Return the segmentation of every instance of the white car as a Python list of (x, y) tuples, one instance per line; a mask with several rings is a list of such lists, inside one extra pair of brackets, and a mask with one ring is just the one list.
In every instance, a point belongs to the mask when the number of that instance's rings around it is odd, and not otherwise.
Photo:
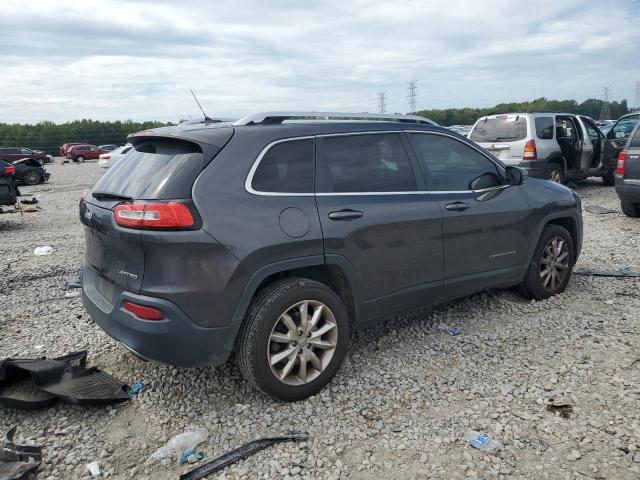
[(128, 143), (127, 145), (119, 147), (110, 152), (99, 155), (98, 165), (103, 168), (108, 168), (118, 161), (128, 152), (134, 147)]

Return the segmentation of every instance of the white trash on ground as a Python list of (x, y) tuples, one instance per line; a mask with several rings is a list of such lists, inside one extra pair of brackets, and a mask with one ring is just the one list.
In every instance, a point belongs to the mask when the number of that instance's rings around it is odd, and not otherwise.
[(498, 441), (492, 439), (488, 434), (472, 430), (466, 430), (463, 435), (463, 439), (471, 446), (485, 452), (489, 453), (493, 453), (504, 448), (502, 444)]
[(41, 247), (36, 247), (34, 250), (34, 254), (38, 256), (47, 255), (52, 253), (53, 251), (53, 247), (51, 246), (39, 246)]
[(96, 461), (86, 465), (87, 468), (93, 477), (96, 477), (100, 475), (100, 470), (99, 465)]
[(150, 461), (155, 461), (176, 455), (179, 463), (181, 453), (193, 449), (206, 440), (209, 435), (208, 429), (192, 426), (188, 426), (184, 432), (174, 436), (163, 446), (157, 449), (149, 458)]

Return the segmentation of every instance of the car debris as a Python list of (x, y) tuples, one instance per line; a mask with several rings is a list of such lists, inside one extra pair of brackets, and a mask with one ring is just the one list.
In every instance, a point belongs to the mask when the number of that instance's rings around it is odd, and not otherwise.
[(27, 213), (31, 213), (41, 211), (43, 209), (36, 205), (30, 204), (21, 204), (19, 207), (19, 212), (20, 210), (21, 214)]
[(87, 351), (82, 351), (52, 359), (44, 357), (36, 359), (6, 359), (0, 362), (0, 407), (30, 409), (48, 406), (59, 400), (69, 403), (81, 405), (92, 404), (105, 404), (129, 400), (128, 385), (94, 367), (86, 368)]
[(572, 272), (577, 275), (588, 276), (611, 277), (629, 278), (633, 278), (640, 277), (640, 272), (634, 271), (630, 267), (624, 266), (626, 267), (619, 267), (613, 270), (584, 269)]
[(29, 201), (29, 199), (23, 200), (20, 201), (21, 204), (30, 205), (34, 205), (39, 203), (39, 202), (36, 197), (32, 197)]
[(566, 397), (560, 396), (555, 397), (550, 397), (545, 399), (544, 402), (548, 411), (558, 415), (563, 418), (569, 419), (573, 411), (573, 406), (571, 400)]
[(19, 445), (14, 442), (14, 437), (17, 426), (12, 426), (5, 434), (0, 442), (0, 480), (18, 480), (26, 478), (30, 473), (35, 471), (41, 463), (42, 459), (42, 447), (33, 445)]
[(493, 439), (486, 433), (480, 432), (473, 430), (466, 430), (463, 434), (463, 439), (471, 446), (484, 452), (489, 453), (493, 453), (504, 448), (501, 442)]
[(142, 390), (144, 386), (144, 384), (140, 382), (135, 382), (131, 387), (128, 392), (129, 397), (133, 400), (133, 399), (137, 398), (137, 397)]
[(179, 461), (180, 466), (185, 463), (195, 463), (203, 459), (204, 455), (202, 452), (198, 451), (195, 448), (182, 452)]
[(192, 426), (188, 426), (184, 432), (174, 436), (163, 446), (159, 448), (149, 457), (148, 461), (155, 461), (170, 457), (177, 456), (177, 462), (179, 466), (181, 463), (182, 453), (189, 451), (194, 449), (208, 438), (209, 434), (208, 430), (204, 428)]
[(598, 205), (588, 205), (584, 207), (584, 210), (590, 213), (599, 214), (607, 214), (618, 213), (618, 210), (613, 209), (606, 207)]
[(38, 256), (41, 256), (50, 254), (54, 251), (52, 246), (41, 246), (35, 248), (33, 253)]
[(98, 463), (97, 462), (93, 462), (86, 465), (87, 468), (93, 477), (96, 477), (100, 475), (100, 468)]
[(308, 439), (308, 433), (291, 432), (285, 435), (268, 437), (252, 441), (236, 449), (226, 453), (219, 457), (180, 476), (178, 480), (197, 480), (205, 477), (224, 468), (229, 465), (246, 458), (252, 454), (262, 450), (267, 447), (277, 443), (292, 441), (304, 441)]
[(67, 280), (65, 284), (65, 288), (72, 289), (77, 288), (81, 288), (82, 286), (82, 272), (81, 270), (78, 274), (71, 277)]

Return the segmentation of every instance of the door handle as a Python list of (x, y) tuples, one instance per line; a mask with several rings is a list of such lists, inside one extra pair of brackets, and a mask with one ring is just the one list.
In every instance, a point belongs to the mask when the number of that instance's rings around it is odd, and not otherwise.
[(446, 210), (451, 211), (462, 211), (467, 209), (471, 206), (466, 203), (462, 202), (457, 201), (459, 202), (455, 202), (451, 203), (445, 205)]
[(336, 221), (345, 221), (354, 220), (362, 217), (364, 212), (350, 209), (345, 209), (338, 211), (330, 212), (328, 215), (329, 219)]

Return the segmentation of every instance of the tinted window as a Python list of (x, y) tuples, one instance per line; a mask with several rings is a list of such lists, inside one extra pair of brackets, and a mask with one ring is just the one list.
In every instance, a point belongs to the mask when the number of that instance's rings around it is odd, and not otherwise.
[(536, 117), (535, 120), (536, 136), (540, 139), (553, 139), (554, 122), (553, 117)]
[(412, 134), (412, 139), (416, 147), (416, 152), (426, 171), (428, 178), (428, 189), (436, 191), (455, 191), (478, 190), (497, 186), (501, 184), (501, 178), (495, 164), (475, 149), (460, 141), (446, 136), (431, 134)]
[(413, 191), (417, 190), (414, 172), (400, 134), (365, 134), (348, 136), (326, 137), (322, 139), (324, 156), (321, 163), (321, 170), (322, 180), (319, 191), (330, 192), (384, 192)]
[(484, 118), (477, 122), (470, 135), (470, 139), (479, 142), (505, 142), (522, 140), (526, 138), (527, 134), (527, 123), (525, 118), (521, 116), (514, 116), (503, 115), (493, 118)]
[(271, 147), (262, 158), (252, 180), (252, 188), (257, 191), (266, 192), (289, 193), (312, 193), (314, 183), (314, 143), (312, 139), (289, 141), (276, 144)]
[[(117, 193), (137, 199), (175, 199), (190, 198), (193, 184), (203, 167), (203, 156), (199, 146), (190, 142), (175, 140), (150, 139), (138, 144), (128, 154), (126, 162), (118, 162), (94, 185), (92, 192), (99, 191)], [(228, 132), (223, 138), (210, 138), (211, 143), (221, 140), (221, 148), (230, 136), (232, 132)]]
[(587, 133), (587, 134), (592, 142), (596, 142), (602, 135), (601, 133), (595, 124), (589, 120), (583, 117), (581, 117), (582, 120), (585, 126)]
[(640, 128), (637, 128), (634, 134), (629, 143), (629, 146), (626, 148), (640, 148)]

